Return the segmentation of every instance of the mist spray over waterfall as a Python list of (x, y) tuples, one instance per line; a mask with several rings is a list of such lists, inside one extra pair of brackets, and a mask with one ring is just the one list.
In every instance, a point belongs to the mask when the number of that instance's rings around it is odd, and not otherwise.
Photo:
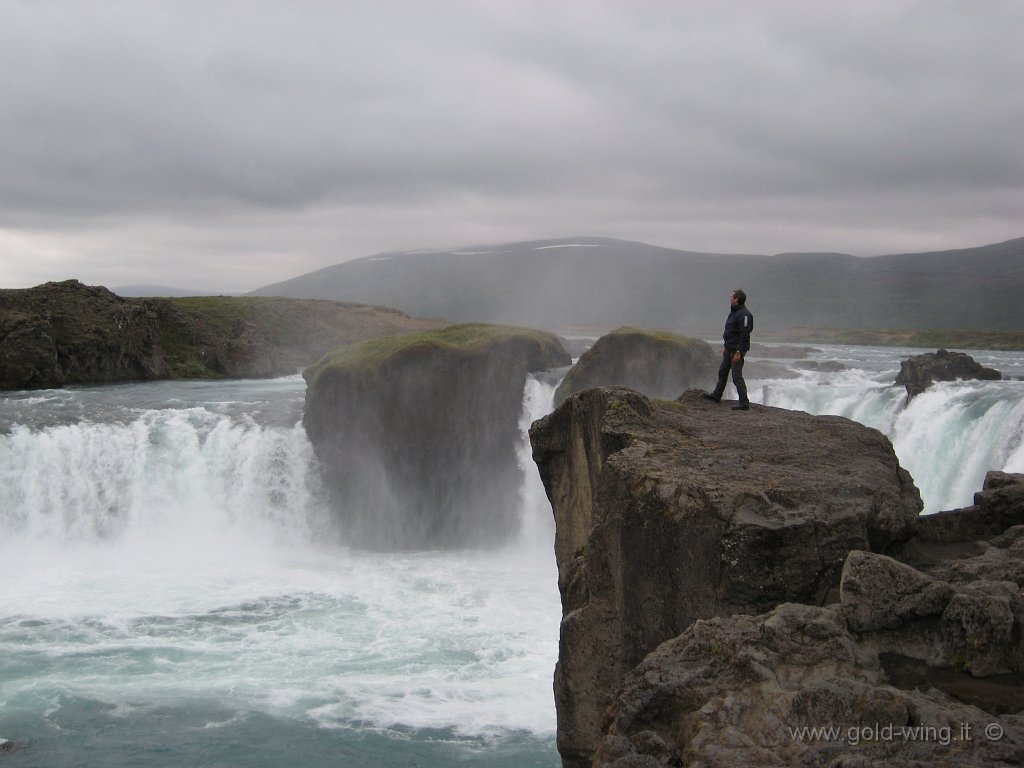
[(90, 764), (166, 766), (199, 761), (268, 766), (334, 766), (341, 755), (352, 755), (358, 764), (444, 766), (473, 757), (479, 765), (556, 764), (551, 673), (557, 653), (558, 601), (549, 508), (533, 466), (525, 428), (549, 408), (555, 387), (531, 375), (524, 392), (515, 455), (525, 478), (516, 501), (521, 533), (501, 549), (382, 553), (348, 549), (331, 523), (315, 456), (300, 422), (304, 388), (301, 379), (214, 385), (185, 383), (74, 390), (0, 400), (0, 579), (1, 737), (38, 756), (40, 764), (62, 764), (66, 755)]
[(175, 539), (223, 533), (264, 537), (270, 540), (304, 542), (327, 525), (313, 453), (300, 426), (284, 429), (244, 423), (200, 409), (146, 412), (128, 424), (77, 423), (35, 430), (19, 425), (0, 442), (0, 514), (5, 530), (18, 537), (53, 543), (130, 538)]
[(531, 374), (527, 378), (524, 390), (522, 415), (519, 422), (520, 438), (516, 451), (518, 462), (523, 471), (523, 482), (520, 490), (521, 528), (521, 541), (531, 551), (550, 551), (554, 537), (554, 521), (544, 487), (532, 458), (532, 449), (528, 432), (531, 424), (552, 411), (555, 393), (561, 377), (554, 378), (549, 374)]
[[(526, 428), (550, 410), (556, 381), (531, 374), (523, 389), (513, 456), (523, 479), (509, 504), (516, 512), (516, 533), (499, 548), (379, 553), (349, 548), (332, 522), (313, 449), (301, 424), (305, 384), (297, 377), (266, 382), (178, 382), (18, 394), (0, 400), (0, 622), (0, 736), (31, 752), (37, 764), (173, 765), (221, 760), (268, 768), (286, 764), (328, 768), (347, 755), (357, 764), (446, 766), (472, 758), (477, 765), (557, 765), (551, 673), (557, 656), (559, 607), (550, 508), (532, 460)], [(851, 358), (841, 373), (802, 372), (798, 378), (762, 380), (750, 391), (755, 402), (851, 417), (885, 432), (922, 490), (929, 512), (967, 504), (987, 469), (1024, 470), (1022, 381), (940, 384), (907, 404), (903, 390), (890, 387), (899, 353), (839, 350)]]

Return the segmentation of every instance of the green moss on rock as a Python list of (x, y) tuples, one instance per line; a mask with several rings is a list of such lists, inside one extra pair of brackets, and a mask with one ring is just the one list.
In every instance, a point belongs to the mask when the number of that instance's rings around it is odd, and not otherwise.
[(372, 339), (355, 344), (342, 346), (329, 351), (323, 358), (304, 372), (307, 381), (314, 387), (325, 371), (369, 372), (393, 360), (447, 352), (459, 354), (486, 354), (501, 348), (511, 349), (517, 348), (527, 355), (527, 371), (542, 370), (571, 362), (557, 338), (553, 334), (532, 329), (509, 326), (473, 323), (453, 325), (433, 330), (393, 337)]

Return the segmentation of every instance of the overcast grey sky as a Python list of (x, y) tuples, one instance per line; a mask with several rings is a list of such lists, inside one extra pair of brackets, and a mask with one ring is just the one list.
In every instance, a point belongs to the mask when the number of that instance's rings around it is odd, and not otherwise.
[(1024, 236), (1024, 3), (1017, 0), (544, 1), (164, 0), (0, 0), (0, 288), (71, 278), (111, 286), (144, 283), (227, 291), (249, 289), (375, 252), (582, 235), (618, 237), (683, 249), (719, 252), (841, 251), (862, 255), (967, 247)]

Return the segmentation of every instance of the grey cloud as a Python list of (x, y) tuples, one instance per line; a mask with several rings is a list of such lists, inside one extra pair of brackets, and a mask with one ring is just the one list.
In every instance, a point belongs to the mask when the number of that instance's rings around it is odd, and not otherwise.
[[(973, 245), (1018, 236), (1024, 208), (1024, 147), (1016, 127), (1024, 122), (1023, 55), (1017, 37), (1024, 26), (1024, 5), (1009, 0), (857, 2), (539, 2), (207, 2), (6, 0), (0, 7), (0, 208), (1, 282), (39, 280), (43, 263), (53, 279), (87, 270), (117, 282), (116, 252), (134, 281), (175, 259), (205, 279), (228, 280), (241, 262), (254, 269), (248, 287), (373, 251), (572, 234), (607, 235), (711, 251), (828, 249), (867, 253)], [(31, 250), (66, 256), (30, 264)]]

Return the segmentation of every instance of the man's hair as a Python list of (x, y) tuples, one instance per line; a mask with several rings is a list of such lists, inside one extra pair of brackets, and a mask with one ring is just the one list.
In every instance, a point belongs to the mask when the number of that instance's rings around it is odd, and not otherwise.
[(731, 292), (736, 296), (737, 300), (740, 305), (744, 305), (747, 297), (745, 292), (741, 289), (736, 289)]

